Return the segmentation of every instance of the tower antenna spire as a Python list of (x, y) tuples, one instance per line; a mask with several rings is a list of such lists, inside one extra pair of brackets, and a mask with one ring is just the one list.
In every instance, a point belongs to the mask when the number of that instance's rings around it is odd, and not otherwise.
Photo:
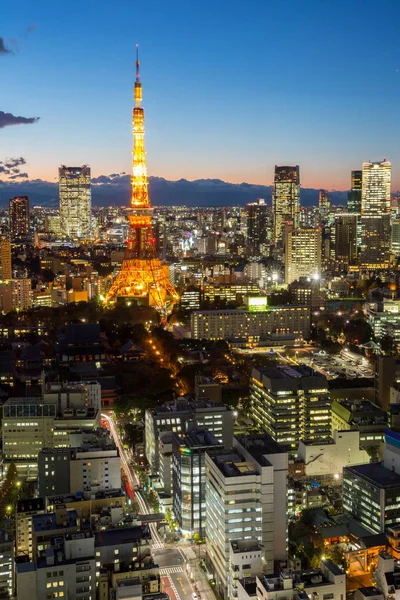
[(139, 60), (139, 49), (138, 51), (139, 46), (140, 45), (136, 44), (136, 81), (140, 82), (140, 74), (139, 69), (140, 65)]

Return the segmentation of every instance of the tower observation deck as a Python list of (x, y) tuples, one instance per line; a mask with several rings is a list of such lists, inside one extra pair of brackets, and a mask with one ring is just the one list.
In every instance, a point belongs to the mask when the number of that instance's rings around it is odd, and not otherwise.
[(128, 212), (129, 224), (129, 236), (123, 262), (120, 270), (112, 284), (104, 301), (106, 305), (112, 305), (119, 299), (131, 299), (155, 308), (165, 317), (180, 298), (170, 282), (168, 265), (162, 263), (155, 253), (156, 241), (152, 229), (152, 209), (150, 205), (146, 159), (144, 144), (144, 110), (141, 105), (142, 99), (142, 85), (140, 79), (138, 51), (138, 46), (136, 46), (136, 76), (134, 90), (134, 105), (132, 118), (133, 134), (133, 152), (131, 185), (132, 189), (130, 208)]

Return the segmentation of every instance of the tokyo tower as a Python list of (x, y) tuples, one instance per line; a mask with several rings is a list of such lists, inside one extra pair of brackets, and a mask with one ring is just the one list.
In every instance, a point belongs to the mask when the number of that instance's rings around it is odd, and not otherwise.
[(153, 307), (161, 313), (165, 318), (179, 298), (178, 294), (170, 282), (169, 275), (169, 267), (161, 263), (160, 259), (156, 256), (155, 245), (156, 240), (153, 235), (152, 228), (152, 212), (148, 191), (148, 182), (146, 160), (144, 145), (144, 110), (141, 106), (142, 96), (142, 86), (140, 81), (138, 51), (138, 46), (136, 46), (136, 77), (134, 91), (134, 97), (135, 105), (133, 109), (132, 123), (133, 127), (133, 158), (131, 183), (132, 187), (131, 206), (128, 212), (129, 224), (129, 236), (125, 254), (120, 271), (111, 286), (105, 300), (105, 304), (113, 304), (119, 299), (131, 299)]

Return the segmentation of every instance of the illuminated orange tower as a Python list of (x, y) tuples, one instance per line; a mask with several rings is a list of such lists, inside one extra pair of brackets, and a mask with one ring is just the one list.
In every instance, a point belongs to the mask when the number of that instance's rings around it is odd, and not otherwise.
[(146, 160), (144, 145), (144, 110), (141, 106), (142, 96), (142, 88), (139, 71), (138, 46), (136, 46), (136, 77), (134, 91), (135, 105), (133, 109), (133, 159), (131, 183), (132, 187), (131, 206), (128, 215), (130, 225), (127, 246), (121, 269), (109, 290), (105, 300), (106, 305), (113, 303), (119, 298), (136, 300), (154, 307), (165, 316), (179, 299), (178, 294), (170, 282), (168, 266), (161, 263), (155, 252), (155, 240), (152, 230), (152, 210), (149, 199)]

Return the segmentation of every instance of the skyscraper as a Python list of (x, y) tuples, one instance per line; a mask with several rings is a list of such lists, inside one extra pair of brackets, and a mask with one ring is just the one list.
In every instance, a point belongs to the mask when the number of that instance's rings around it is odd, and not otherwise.
[(275, 243), (282, 239), (285, 223), (291, 223), (296, 228), (299, 224), (300, 200), (300, 182), (299, 165), (294, 166), (275, 166), (274, 190), (272, 194), (274, 226), (274, 239)]
[(288, 284), (302, 277), (310, 277), (319, 276), (321, 271), (321, 243), (322, 245), (321, 230), (318, 228), (304, 228), (292, 229), (288, 226), (285, 236), (285, 282)]
[(30, 225), (29, 202), (28, 196), (16, 196), (18, 197), (11, 198), (9, 202), (9, 218), (10, 236), (12, 241), (16, 238), (23, 236), (29, 233)]
[(362, 182), (362, 170), (352, 170), (351, 173), (351, 188), (348, 194), (348, 212), (353, 213), (360, 215), (361, 213), (361, 204)]
[(90, 186), (91, 176), (90, 168), (86, 165), (79, 167), (69, 167), (62, 165), (59, 169), (59, 189), (60, 211), (61, 228), (64, 236), (68, 237), (73, 240), (88, 239), (91, 235), (91, 190)]
[(358, 251), (362, 250), (361, 249), (362, 238), (361, 215), (361, 205), (362, 183), (362, 170), (352, 170), (351, 173), (351, 188), (348, 194), (348, 205), (347, 203), (348, 212), (357, 215), (357, 243)]
[(259, 256), (264, 255), (264, 250), (259, 247), (270, 241), (271, 235), (271, 231), (270, 212), (264, 199), (258, 198), (255, 203), (250, 203), (246, 205), (247, 226), (247, 239), (248, 253), (252, 256)]
[(358, 218), (357, 214), (345, 213), (335, 214), (334, 233), (334, 250), (335, 268), (338, 270), (348, 270), (349, 266), (355, 264), (357, 257), (357, 224)]
[(0, 247), (1, 269), (1, 280), (7, 280), (12, 279), (12, 267), (11, 248), (11, 244), (9, 240), (3, 239), (0, 242)]
[(327, 191), (322, 189), (319, 192), (319, 209), (320, 215), (325, 218), (328, 214), (330, 210), (331, 203), (330, 202), (330, 197)]
[(384, 269), (389, 267), (390, 234), (390, 198), (391, 176), (391, 163), (385, 159), (380, 162), (364, 162), (362, 170), (361, 219), (362, 229), (362, 242), (361, 267), (368, 269)]

